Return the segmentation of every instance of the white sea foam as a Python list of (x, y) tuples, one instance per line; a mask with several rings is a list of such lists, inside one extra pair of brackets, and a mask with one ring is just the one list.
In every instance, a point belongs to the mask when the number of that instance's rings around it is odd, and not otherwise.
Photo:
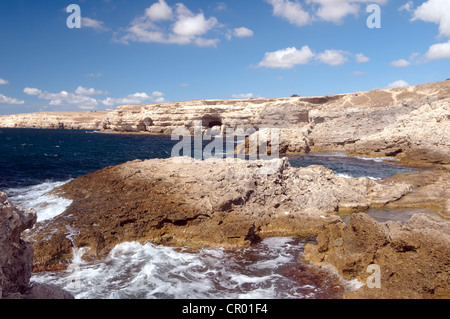
[(196, 251), (132, 242), (122, 243), (113, 249), (105, 261), (93, 264), (85, 263), (80, 256), (84, 251), (74, 251), (75, 259), (66, 272), (33, 274), (32, 281), (57, 285), (73, 293), (77, 299), (163, 299), (167, 298), (184, 299), (205, 299), (210, 298), (233, 299), (261, 299), (314, 298), (327, 287), (317, 287), (313, 284), (303, 285), (291, 278), (284, 275), (284, 271), (298, 262), (298, 256), (303, 254), (303, 243), (292, 243), (292, 238), (269, 238), (257, 246), (236, 252), (223, 249), (207, 249)]
[(55, 188), (63, 185), (68, 182), (47, 182), (37, 185), (28, 187), (7, 189), (5, 192), (12, 203), (26, 209), (32, 208), (36, 210), (39, 222), (53, 218), (64, 212), (73, 201), (59, 197), (53, 194), (48, 194)]

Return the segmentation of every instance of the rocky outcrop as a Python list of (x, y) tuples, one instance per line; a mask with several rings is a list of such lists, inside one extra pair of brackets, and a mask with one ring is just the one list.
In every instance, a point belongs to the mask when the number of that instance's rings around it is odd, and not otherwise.
[(21, 234), (26, 230), (32, 228), (37, 219), (35, 210), (30, 210), (24, 211), (18, 207), (12, 205), (8, 200), (5, 194), (0, 192), (0, 292), (0, 298), (15, 299), (64, 299), (71, 298), (71, 295), (63, 290), (49, 285), (36, 284), (30, 285), (30, 280), (32, 272), (33, 256), (33, 247), (28, 243), (21, 239)]
[(400, 174), (391, 177), (386, 180), (386, 183), (398, 184), (399, 183), (406, 183), (412, 185), (412, 191), (397, 201), (393, 202), (388, 205), (388, 208), (404, 208), (422, 208), (435, 210), (442, 218), (450, 220), (450, 167), (443, 166), (439, 166), (434, 169), (426, 169), (416, 173)]
[(424, 214), (417, 214), (404, 224), (397, 222), (378, 223), (364, 213), (352, 215), (349, 225), (339, 222), (324, 226), (317, 238), (318, 245), (308, 244), (305, 248), (306, 258), (318, 265), (333, 265), (345, 279), (357, 279), (365, 284), (363, 287), (346, 295), (347, 298), (399, 298), (435, 298), (448, 297), (450, 293), (450, 222)]
[(102, 129), (103, 118), (109, 113), (106, 111), (81, 111), (79, 112), (46, 112), (22, 114), (4, 116), (0, 116), (0, 127), (5, 128), (28, 128), (51, 129), (74, 129), (97, 130)]
[(450, 138), (448, 133), (450, 129), (450, 80), (411, 87), (344, 94), (321, 97), (298, 97), (271, 99), (227, 100), (203, 100), (144, 105), (124, 105), (111, 112), (76, 112), (42, 113), (6, 116), (0, 117), (0, 127), (72, 128), (101, 129), (105, 132), (114, 132), (160, 134), (172, 134), (176, 129), (183, 128), (192, 134), (197, 120), (202, 122), (202, 131), (213, 128), (225, 134), (227, 130), (277, 128), (281, 130), (280, 143), (281, 152), (303, 153), (308, 152), (342, 152), (379, 157), (395, 157), (406, 163), (423, 164), (450, 164)]
[(271, 161), (253, 161), (237, 160), (230, 163), (226, 160), (196, 161), (186, 158), (136, 161), (98, 171), (76, 179), (56, 190), (61, 195), (74, 201), (63, 214), (43, 224), (39, 224), (27, 237), (33, 244), (35, 251), (35, 270), (62, 269), (69, 263), (73, 248), (89, 247), (84, 259), (97, 259), (103, 257), (117, 244), (128, 241), (147, 241), (187, 246), (241, 246), (256, 242), (265, 237), (317, 234), (323, 225), (340, 220), (333, 213), (339, 210), (363, 209), (397, 200), (410, 191), (410, 186), (405, 184), (385, 185), (366, 178), (348, 179), (335, 176), (333, 172), (323, 167), (292, 168), (286, 159), (275, 159)]

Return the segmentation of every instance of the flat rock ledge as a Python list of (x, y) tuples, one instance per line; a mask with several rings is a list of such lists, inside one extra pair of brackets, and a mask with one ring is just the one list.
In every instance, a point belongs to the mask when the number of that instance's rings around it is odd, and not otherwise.
[(353, 214), (348, 225), (341, 222), (326, 225), (317, 237), (317, 245), (308, 244), (305, 248), (305, 258), (318, 265), (333, 265), (346, 280), (357, 279), (365, 284), (361, 288), (346, 295), (345, 298), (370, 299), (401, 299), (446, 298), (450, 297), (450, 222), (442, 220), (438, 217), (421, 214), (415, 214), (409, 221), (404, 224), (397, 222), (378, 223), (365, 213)]
[(364, 210), (370, 207), (382, 206), (401, 198), (411, 191), (411, 186), (407, 184), (386, 185), (366, 178), (350, 179), (336, 176), (332, 171), (320, 166), (311, 166), (307, 168), (292, 168), (286, 158), (267, 161), (224, 160), (198, 161), (186, 158), (173, 158), (130, 162), (98, 171), (78, 178), (55, 190), (60, 196), (72, 199), (72, 203), (64, 213), (43, 224), (39, 224), (26, 236), (35, 248), (34, 271), (65, 269), (70, 262), (73, 248), (88, 247), (89, 251), (83, 256), (87, 260), (97, 260), (103, 258), (119, 243), (131, 241), (149, 241), (154, 243), (193, 247), (235, 246), (247, 246), (266, 237), (317, 235), (324, 225), (333, 224), (341, 220), (334, 212), (345, 210)]
[(25, 211), (11, 204), (5, 194), (0, 192), (0, 295), (0, 299), (74, 299), (71, 294), (57, 287), (43, 284), (30, 284), (30, 280), (32, 272), (33, 256), (33, 250), (32, 246), (21, 238), (21, 233), (28, 229), (31, 229), (36, 222), (37, 219), (35, 210), (29, 210)]

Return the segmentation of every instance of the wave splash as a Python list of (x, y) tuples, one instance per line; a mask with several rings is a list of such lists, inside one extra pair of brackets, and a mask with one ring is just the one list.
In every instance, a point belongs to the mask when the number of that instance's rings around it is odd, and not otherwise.
[(74, 261), (67, 271), (56, 273), (43, 273), (34, 275), (31, 281), (54, 284), (70, 291), (79, 299), (203, 299), (207, 298), (234, 299), (275, 299), (340, 298), (347, 287), (345, 283), (326, 272), (326, 281), (313, 280), (320, 270), (308, 268), (302, 276), (308, 276), (308, 280), (298, 281), (291, 273), (299, 263), (303, 253), (304, 243), (298, 239), (288, 238), (270, 238), (255, 246), (244, 250), (206, 249), (195, 251), (184, 248), (177, 248), (132, 242), (122, 243), (114, 248), (107, 259), (102, 262), (91, 264), (82, 261), (83, 250), (74, 250)]

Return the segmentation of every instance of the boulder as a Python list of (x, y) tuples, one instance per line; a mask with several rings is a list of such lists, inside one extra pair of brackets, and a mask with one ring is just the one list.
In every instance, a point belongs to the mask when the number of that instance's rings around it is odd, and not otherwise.
[(33, 258), (33, 250), (32, 246), (21, 238), (21, 234), (26, 230), (32, 228), (37, 219), (36, 213), (33, 209), (25, 211), (11, 204), (5, 194), (0, 192), (0, 295), (0, 299), (4, 298), (11, 299), (27, 299), (31, 298), (36, 299), (64, 299), (73, 298), (70, 294), (63, 290), (54, 286), (34, 284), (30, 286), (30, 280), (32, 272)]

